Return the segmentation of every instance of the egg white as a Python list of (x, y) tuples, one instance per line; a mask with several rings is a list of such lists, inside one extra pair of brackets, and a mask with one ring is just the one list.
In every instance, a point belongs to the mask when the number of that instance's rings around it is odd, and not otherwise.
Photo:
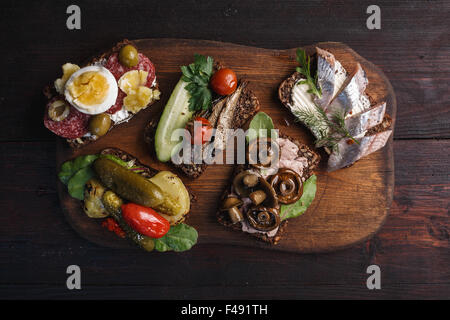
[[(107, 69), (101, 66), (89, 66), (80, 69), (72, 75), (66, 83), (64, 92), (66, 100), (75, 108), (79, 111), (83, 113), (93, 115), (102, 113), (106, 111), (115, 104), (117, 98), (118, 92), (118, 85), (116, 80), (112, 73)], [(86, 105), (82, 103), (75, 98), (71, 95), (68, 89), (75, 79), (80, 75), (86, 72), (90, 72), (90, 71), (98, 73), (105, 77), (107, 82), (109, 86), (106, 98), (102, 103), (94, 105)]]

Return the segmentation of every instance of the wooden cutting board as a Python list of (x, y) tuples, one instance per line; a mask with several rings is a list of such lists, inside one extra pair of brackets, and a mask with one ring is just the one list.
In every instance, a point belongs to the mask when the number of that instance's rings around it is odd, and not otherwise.
[[(186, 222), (196, 228), (199, 234), (198, 245), (207, 244), (236, 245), (304, 253), (331, 251), (347, 247), (368, 239), (378, 231), (386, 219), (393, 197), (394, 175), (393, 146), (392, 135), (387, 145), (381, 150), (359, 161), (351, 167), (331, 173), (325, 173), (326, 155), (318, 171), (318, 187), (315, 200), (305, 214), (289, 221), (286, 232), (278, 245), (272, 246), (241, 233), (231, 231), (218, 223), (215, 216), (221, 194), (229, 184), (233, 167), (229, 165), (210, 166), (198, 180), (191, 180), (179, 174), (185, 183), (197, 197)], [(211, 41), (171, 39), (144, 39), (135, 41), (135, 45), (154, 62), (158, 81), (162, 92), (162, 100), (135, 116), (131, 121), (116, 128), (106, 136), (81, 150), (73, 151), (68, 147), (63, 139), (57, 139), (57, 171), (64, 161), (83, 154), (94, 154), (106, 147), (117, 147), (135, 156), (142, 162), (157, 169), (174, 170), (170, 165), (160, 163), (153, 157), (143, 138), (143, 129), (148, 122), (154, 119), (158, 120), (172, 90), (180, 77), (180, 66), (192, 63), (194, 53), (210, 55), (235, 71), (240, 79), (244, 77), (251, 81), (250, 86), (261, 103), (261, 109), (273, 118), (275, 126), (287, 134), (312, 146), (313, 139), (307, 129), (294, 122), (294, 116), (278, 101), (277, 93), (278, 85), (296, 69), (295, 48), (286, 50), (272, 50)], [(361, 63), (369, 78), (369, 84), (366, 90), (376, 101), (387, 100), (387, 111), (395, 120), (396, 110), (396, 99), (391, 85), (380, 69), (360, 56), (345, 44), (333, 42), (324, 42), (302, 48), (313, 54), (315, 45), (330, 51), (350, 73), (357, 62)], [(115, 248), (134, 248), (132, 244), (101, 227), (100, 221), (88, 218), (83, 212), (80, 202), (70, 197), (64, 185), (58, 181), (58, 190), (62, 208), (67, 220), (81, 236), (99, 245)]]

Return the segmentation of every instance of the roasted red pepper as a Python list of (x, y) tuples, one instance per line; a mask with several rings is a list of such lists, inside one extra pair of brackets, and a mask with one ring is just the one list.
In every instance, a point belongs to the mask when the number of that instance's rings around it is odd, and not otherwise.
[(147, 236), (151, 238), (161, 238), (169, 231), (170, 227), (170, 223), (153, 209), (136, 204), (130, 203), (121, 205), (122, 215), (125, 221), (135, 230), (139, 233), (143, 235)]
[(116, 221), (112, 218), (107, 218), (102, 222), (102, 226), (106, 228), (110, 231), (113, 232), (122, 238), (125, 238), (125, 233), (120, 227)]

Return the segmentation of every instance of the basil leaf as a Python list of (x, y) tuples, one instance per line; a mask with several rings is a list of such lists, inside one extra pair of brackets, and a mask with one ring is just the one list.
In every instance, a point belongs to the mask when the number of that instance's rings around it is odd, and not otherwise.
[(248, 142), (249, 142), (258, 137), (269, 137), (273, 139), (278, 138), (278, 134), (275, 130), (273, 122), (271, 118), (266, 113), (262, 112), (258, 112), (253, 118), (249, 125), (249, 129), (246, 136)]
[(98, 158), (98, 155), (83, 155), (85, 156), (80, 156), (73, 160), (67, 161), (66, 162), (62, 164), (61, 169), (58, 175), (58, 176), (62, 183), (66, 184), (67, 185), (70, 179), (77, 171), (90, 165), (94, 161)]
[(171, 227), (167, 233), (161, 238), (155, 240), (155, 249), (161, 252), (172, 251), (179, 252), (189, 250), (192, 246), (196, 244), (198, 238), (198, 234), (196, 230), (192, 227), (182, 223)]
[(72, 176), (68, 182), (68, 191), (70, 195), (74, 198), (81, 200), (85, 199), (84, 198), (84, 189), (86, 182), (92, 178), (95, 174), (93, 170), (90, 166), (87, 166), (79, 170)]
[(313, 201), (315, 197), (317, 187), (316, 184), (317, 179), (316, 175), (312, 175), (311, 177), (306, 180), (303, 186), (303, 193), (300, 199), (296, 202), (292, 204), (288, 205), (281, 205), (281, 209), (280, 216), (281, 220), (284, 220), (297, 217), (304, 213)]

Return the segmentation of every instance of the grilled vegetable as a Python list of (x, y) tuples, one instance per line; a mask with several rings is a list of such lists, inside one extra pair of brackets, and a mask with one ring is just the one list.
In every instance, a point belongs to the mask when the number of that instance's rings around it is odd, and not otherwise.
[(183, 221), (185, 216), (190, 210), (190, 197), (188, 192), (186, 188), (180, 178), (171, 172), (167, 171), (161, 171), (151, 178), (149, 180), (159, 187), (162, 191), (163, 190), (166, 197), (170, 197), (172, 199), (178, 204), (177, 208), (168, 213), (160, 213), (163, 217), (169, 221), (171, 225), (173, 225)]
[(102, 202), (102, 197), (105, 192), (105, 188), (101, 185), (99, 181), (95, 179), (91, 179), (85, 184), (84, 197), (84, 204), (83, 208), (88, 217), (93, 218), (104, 218), (108, 216), (108, 214), (106, 211)]
[(121, 205), (123, 219), (135, 230), (141, 234), (153, 238), (161, 238), (167, 233), (170, 228), (170, 223), (155, 211), (155, 210), (132, 203), (130, 203)]

